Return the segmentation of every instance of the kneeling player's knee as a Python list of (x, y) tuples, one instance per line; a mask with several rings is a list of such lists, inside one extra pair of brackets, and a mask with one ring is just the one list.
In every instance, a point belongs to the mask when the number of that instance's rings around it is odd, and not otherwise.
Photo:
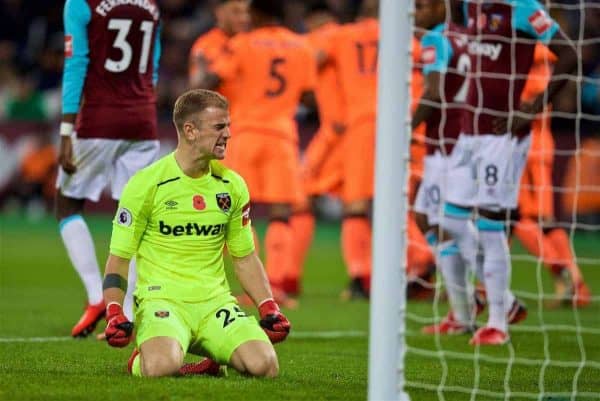
[(246, 367), (247, 373), (253, 376), (273, 378), (277, 376), (279, 369), (277, 357), (273, 349), (269, 351), (259, 353), (245, 363)]
[(142, 374), (146, 377), (153, 377), (170, 376), (176, 374), (181, 366), (181, 361), (175, 355), (161, 354), (152, 354), (150, 355), (142, 355), (141, 363), (142, 365)]

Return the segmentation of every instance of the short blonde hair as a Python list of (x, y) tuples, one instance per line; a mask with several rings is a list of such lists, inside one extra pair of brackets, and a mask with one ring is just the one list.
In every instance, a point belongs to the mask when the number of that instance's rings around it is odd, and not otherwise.
[(179, 96), (175, 103), (173, 113), (173, 122), (178, 132), (182, 131), (184, 123), (197, 114), (210, 107), (214, 107), (226, 110), (229, 108), (229, 104), (226, 98), (220, 94), (211, 90), (199, 89), (195, 89), (186, 92)]

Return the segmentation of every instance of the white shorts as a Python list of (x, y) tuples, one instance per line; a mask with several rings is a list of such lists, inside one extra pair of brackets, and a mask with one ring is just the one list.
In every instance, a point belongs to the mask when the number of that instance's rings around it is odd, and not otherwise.
[(73, 146), (74, 162), (78, 170), (72, 175), (66, 174), (60, 166), (56, 186), (64, 196), (77, 199), (88, 199), (95, 202), (99, 200), (102, 192), (109, 182), (111, 183), (112, 198), (118, 200), (126, 183), (133, 174), (155, 161), (158, 155), (160, 146), (158, 140), (146, 140), (140, 141), (105, 139), (79, 139), (73, 138)]
[(446, 178), (446, 173), (447, 159), (438, 150), (432, 155), (424, 157), (424, 163), (423, 178), (418, 190), (414, 205), (414, 210), (419, 213), (426, 215), (428, 219), (428, 224), (432, 226), (439, 224), (445, 198)]
[(502, 209), (515, 209), (517, 205), (521, 176), (523, 172), (530, 144), (530, 135), (520, 140), (510, 134), (500, 135), (484, 135), (474, 136), (461, 134), (448, 160), (448, 184), (446, 194), (446, 201), (459, 206), (472, 207), (479, 207), (487, 210), (498, 211)]

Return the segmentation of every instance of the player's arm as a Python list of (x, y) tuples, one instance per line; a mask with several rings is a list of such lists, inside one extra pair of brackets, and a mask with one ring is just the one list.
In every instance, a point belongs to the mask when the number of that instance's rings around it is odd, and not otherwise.
[(422, 123), (428, 120), (436, 109), (438, 109), (441, 102), (442, 89), (440, 88), (441, 82), (441, 72), (433, 71), (425, 76), (425, 90), (413, 115), (411, 123), (411, 129), (414, 130)]
[(103, 294), (106, 305), (106, 314), (107, 326), (105, 330), (106, 339), (109, 345), (116, 347), (124, 347), (128, 345), (131, 340), (133, 329), (133, 324), (125, 315), (122, 308), (123, 301), (127, 290), (127, 281), (130, 259), (124, 258), (110, 254), (105, 269), (105, 275), (103, 283)]
[(153, 84), (156, 89), (156, 85), (157, 87), (159, 76), (159, 67), (161, 54), (162, 50), (161, 43), (160, 39), (162, 30), (162, 24), (159, 22), (155, 36), (154, 50), (153, 59)]
[(411, 122), (412, 130), (416, 129), (419, 125), (427, 120), (441, 103), (442, 91), (442, 75), (445, 74), (450, 60), (452, 56), (452, 49), (447, 38), (443, 36), (441, 32), (435, 30), (427, 33), (422, 39), (421, 46), (422, 50), (421, 54), (421, 58), (423, 65), (423, 73), (425, 77), (425, 91), (422, 96), (416, 109)]
[(232, 257), (235, 270), (236, 276), (241, 285), (244, 290), (250, 297), (254, 301), (255, 305), (260, 305), (260, 303), (267, 299), (272, 299), (273, 297), (268, 280), (265, 273), (263, 265), (255, 251), (253, 251), (246, 256), (240, 257)]
[[(554, 97), (568, 80), (568, 77), (573, 75), (577, 66), (577, 52), (573, 44), (563, 31), (559, 29), (548, 44), (549, 50), (554, 53), (557, 59), (554, 65), (554, 69), (547, 88), (547, 98), (550, 103)], [(536, 97), (531, 106), (531, 112), (536, 114), (542, 111), (544, 107), (544, 92)]]
[[(515, 25), (516, 29), (546, 45), (557, 58), (549, 84), (545, 93), (540, 94), (530, 103), (522, 103), (520, 109), (521, 115), (515, 115), (512, 119), (510, 131), (517, 132), (530, 123), (537, 113), (542, 111), (547, 100), (552, 103), (553, 98), (568, 80), (568, 76), (573, 74), (577, 65), (577, 52), (573, 44), (561, 29), (557, 22), (551, 18), (541, 4), (534, 0), (516, 0)], [(494, 123), (494, 128), (497, 133), (509, 131), (507, 119), (497, 119)]]
[(89, 61), (89, 52), (87, 32), (87, 25), (91, 18), (91, 11), (87, 3), (83, 0), (66, 0), (63, 14), (65, 37), (65, 60), (63, 72), (62, 103), (62, 119), (60, 129), (61, 139), (59, 153), (59, 161), (64, 171), (71, 174), (77, 170), (73, 160), (71, 137), (79, 108), (86, 74)]
[(280, 311), (279, 307), (273, 298), (269, 283), (262, 264), (255, 251), (250, 219), (250, 202), (247, 187), (240, 177), (239, 186), (240, 191), (238, 204), (233, 211), (227, 228), (226, 241), (228, 251), (232, 257), (236, 275), (242, 287), (255, 303), (260, 313), (260, 324), (273, 343), (283, 341), (287, 336), (291, 327), (289, 321)]
[(123, 347), (130, 342), (133, 329), (133, 325), (124, 314), (122, 307), (127, 287), (127, 280), (130, 261), (136, 253), (146, 228), (151, 210), (153, 191), (153, 187), (147, 176), (143, 176), (138, 173), (131, 178), (124, 188), (114, 220), (110, 246), (110, 252), (105, 269), (105, 274), (103, 284), (103, 293), (106, 306), (106, 319), (108, 323), (104, 333), (110, 346)]
[[(190, 51), (189, 64), (189, 79), (190, 87), (195, 88), (202, 88), (206, 85), (210, 85), (212, 87), (219, 84), (220, 79), (217, 74), (211, 72), (208, 67), (209, 63), (201, 46), (201, 38), (195, 42)], [(212, 74), (217, 76), (207, 78), (207, 74)]]
[(206, 60), (204, 60), (205, 67), (203, 75), (197, 78), (199, 88), (212, 90), (216, 90), (223, 82), (230, 81), (236, 78), (241, 64), (241, 54), (244, 50), (240, 39), (236, 37), (229, 42), (225, 50), (223, 50), (210, 66), (207, 65)]
[(281, 312), (276, 302), (274, 301), (268, 280), (265, 273), (263, 265), (255, 251), (243, 257), (232, 257), (236, 275), (243, 289), (250, 297), (258, 308), (260, 316), (260, 324), (272, 342), (275, 343), (283, 341), (289, 333), (291, 326), (289, 321)]

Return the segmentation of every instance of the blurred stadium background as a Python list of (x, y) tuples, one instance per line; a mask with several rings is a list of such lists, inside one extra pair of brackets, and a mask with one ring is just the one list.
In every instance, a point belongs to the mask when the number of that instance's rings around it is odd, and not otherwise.
[[(54, 175), (56, 171), (55, 148), (60, 110), (60, 91), (63, 57), (62, 9), (64, 2), (56, 0), (3, 0), (0, 4), (2, 19), (0, 26), (0, 209), (3, 213), (20, 210), (33, 219), (47, 214), (53, 194)], [(170, 119), (171, 107), (177, 95), (188, 88), (187, 62), (191, 45), (198, 36), (211, 28), (214, 22), (210, 11), (214, 1), (160, 0), (164, 28), (162, 38), (163, 51), (160, 68), (159, 95), (160, 136), (164, 153), (175, 145), (175, 135)], [(571, 221), (573, 208), (577, 209), (577, 222), (600, 222), (600, 195), (592, 189), (600, 185), (600, 156), (600, 123), (583, 119), (580, 123), (580, 160), (579, 191), (575, 197), (576, 172), (572, 154), (576, 146), (576, 122), (574, 118), (553, 118), (552, 127), (557, 140), (556, 165), (553, 185), (562, 189), (554, 192), (562, 221)], [(554, 105), (554, 111), (577, 114), (579, 96), (583, 113), (600, 114), (600, 8), (587, 7), (582, 19), (579, 7), (598, 2), (558, 2), (545, 2), (552, 15), (580, 47), (584, 76), (596, 80), (586, 80), (579, 94), (574, 84), (564, 89), (559, 104)], [(310, 0), (286, 0), (286, 25), (297, 32), (305, 32), (303, 13)], [(313, 110), (299, 110), (298, 117), (302, 148), (306, 145), (318, 125), (318, 117)], [(342, 21), (352, 21), (361, 0), (328, 0)], [(96, 208), (101, 211), (110, 211), (112, 205), (102, 202)]]

